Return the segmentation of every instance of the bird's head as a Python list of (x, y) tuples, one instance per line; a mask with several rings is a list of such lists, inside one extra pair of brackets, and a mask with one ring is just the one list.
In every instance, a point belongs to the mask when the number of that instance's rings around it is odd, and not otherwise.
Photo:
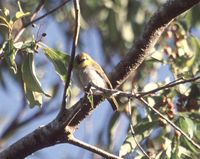
[(92, 64), (93, 61), (91, 57), (86, 53), (82, 52), (83, 53), (78, 54), (75, 59), (75, 61), (78, 67), (80, 68), (84, 68)]

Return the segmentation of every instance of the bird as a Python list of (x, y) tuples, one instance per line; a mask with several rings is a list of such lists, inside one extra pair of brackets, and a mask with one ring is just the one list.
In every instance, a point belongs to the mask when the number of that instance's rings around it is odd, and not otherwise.
[[(111, 89), (113, 88), (111, 83), (100, 65), (94, 60), (86, 53), (84, 52), (82, 52), (76, 56), (75, 59), (75, 63), (77, 67), (77, 71), (78, 75), (81, 85), (82, 89), (86, 90), (84, 89), (91, 83), (92, 83), (97, 86), (102, 88), (106, 88)], [(119, 107), (115, 97), (111, 96), (108, 98), (107, 98), (112, 107), (113, 111), (117, 111)], [(94, 90), (91, 92), (95, 95), (99, 95), (100, 91), (96, 90)]]

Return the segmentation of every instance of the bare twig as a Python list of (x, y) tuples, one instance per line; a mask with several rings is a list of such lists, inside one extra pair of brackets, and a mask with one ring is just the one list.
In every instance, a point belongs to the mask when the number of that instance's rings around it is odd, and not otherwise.
[(17, 111), (17, 112), (12, 119), (5, 129), (2, 129), (2, 134), (1, 132), (0, 140), (4, 138), (8, 135), (9, 135), (9, 131), (10, 133), (12, 129), (12, 132), (16, 127), (19, 120), (20, 115), (24, 110), (26, 106), (26, 100), (25, 96), (23, 96), (22, 103), (18, 110)]
[(45, 0), (42, 0), (34, 12), (34, 13), (31, 18), (30, 22), (27, 23), (22, 26), (22, 27), (17, 34), (14, 39), (14, 42), (16, 42), (21, 36), (25, 29), (25, 28), (38, 21), (44, 18), (50, 14), (51, 14), (63, 6), (71, 0), (67, 0), (60, 4), (60, 5), (49, 11), (43, 15), (35, 19), (34, 19), (39, 11), (40, 11), (43, 6), (43, 4)]
[(75, 28), (73, 41), (72, 45), (71, 56), (70, 61), (68, 65), (68, 69), (66, 79), (64, 90), (62, 101), (61, 109), (59, 115), (65, 110), (67, 94), (66, 95), (67, 90), (69, 87), (70, 86), (71, 74), (73, 67), (74, 60), (76, 52), (76, 50), (78, 42), (79, 33), (80, 27), (80, 11), (79, 0), (74, 0), (75, 17)]
[(183, 80), (183, 79), (173, 81), (165, 85), (160, 87), (147, 92), (143, 92), (132, 94), (134, 93), (122, 91), (115, 89), (108, 89), (99, 87), (96, 85), (92, 83), (91, 82), (91, 86), (103, 92), (102, 93), (102, 94), (108, 96), (121, 96), (125, 97), (130, 98), (134, 97), (139, 98), (147, 95), (150, 94), (166, 89), (169, 89), (177, 85), (183, 84), (185, 83), (194, 82), (198, 80), (199, 78), (200, 80), (200, 76), (199, 76), (192, 78)]
[(135, 138), (135, 133), (133, 123), (131, 116), (131, 109), (130, 100), (129, 98), (128, 106), (129, 112), (128, 116), (129, 116), (130, 123), (130, 127), (131, 133), (136, 144), (143, 154), (149, 159), (151, 158), (149, 156), (145, 151), (137, 141), (136, 136)]
[(192, 78), (188, 79), (184, 79), (182, 78), (171, 82), (165, 85), (158, 88), (154, 89), (150, 91), (138, 93), (136, 94), (140, 94), (136, 96), (138, 97), (142, 97), (145, 96), (149, 94), (155, 93), (161, 90), (168, 89), (177, 85), (186, 83), (191, 82), (193, 82), (199, 79), (200, 79), (200, 76), (199, 76)]
[(108, 159), (122, 159), (121, 157), (114, 155), (105, 151), (101, 149), (86, 143), (75, 138), (71, 135), (70, 136), (68, 140), (68, 143), (75, 145), (90, 151), (100, 155), (101, 156)]

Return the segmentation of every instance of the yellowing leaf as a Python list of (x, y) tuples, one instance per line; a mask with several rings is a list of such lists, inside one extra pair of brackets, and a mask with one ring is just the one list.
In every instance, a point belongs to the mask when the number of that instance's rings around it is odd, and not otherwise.
[(30, 15), (30, 12), (27, 12), (25, 13), (21, 11), (17, 11), (19, 12), (16, 12), (15, 17), (17, 19), (23, 18), (24, 17)]

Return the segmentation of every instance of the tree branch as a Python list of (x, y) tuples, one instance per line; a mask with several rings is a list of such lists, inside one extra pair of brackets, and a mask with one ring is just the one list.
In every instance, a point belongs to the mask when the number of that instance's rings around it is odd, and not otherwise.
[(130, 92), (122, 91), (115, 89), (108, 89), (99, 87), (96, 85), (92, 83), (91, 82), (91, 87), (97, 88), (96, 89), (101, 91), (102, 93), (103, 94), (108, 97), (109, 96), (121, 96), (129, 98), (140, 98), (149, 94), (155, 93), (162, 90), (167, 89), (169, 89), (177, 85), (178, 85), (190, 82), (194, 82), (198, 80), (199, 78), (200, 80), (200, 76), (199, 76), (192, 78), (183, 80), (182, 78), (182, 81), (175, 82), (173, 81), (165, 85), (160, 87), (147, 92), (134, 93)]
[(150, 159), (150, 157), (138, 142), (135, 136), (134, 125), (132, 119), (131, 111), (132, 113), (131, 109), (130, 100), (129, 98), (128, 107), (129, 111), (127, 112), (129, 112), (128, 117), (129, 117), (130, 127), (131, 133), (135, 142), (137, 146), (140, 150), (147, 158), (148, 159)]
[(112, 159), (122, 159), (121, 157), (114, 155), (103, 150), (94, 146), (88, 144), (75, 138), (72, 136), (70, 136), (68, 140), (68, 143), (72, 144), (85, 149), (95, 153), (105, 158)]

